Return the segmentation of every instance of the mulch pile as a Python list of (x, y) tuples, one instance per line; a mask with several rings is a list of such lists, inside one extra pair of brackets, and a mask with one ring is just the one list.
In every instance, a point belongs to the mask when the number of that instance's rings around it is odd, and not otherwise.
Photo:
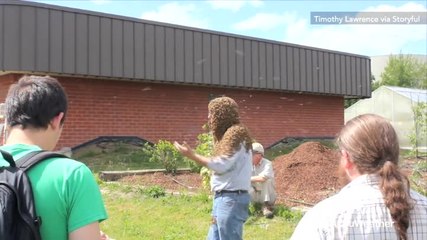
[(276, 189), (278, 197), (277, 201), (284, 204), (291, 206), (301, 205), (303, 203), (314, 204), (335, 193), (339, 190), (338, 175), (337, 171), (339, 162), (339, 156), (338, 152), (327, 147), (317, 142), (306, 142), (294, 149), (291, 153), (277, 157), (273, 162), (273, 167), (275, 175)]

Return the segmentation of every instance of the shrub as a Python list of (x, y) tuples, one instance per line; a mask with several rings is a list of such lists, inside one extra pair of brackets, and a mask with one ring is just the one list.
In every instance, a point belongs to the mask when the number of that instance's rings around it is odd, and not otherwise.
[(425, 196), (427, 196), (427, 184), (423, 178), (423, 172), (427, 172), (427, 161), (425, 160), (419, 160), (415, 165), (413, 169), (413, 171), (409, 178), (411, 181), (411, 186), (412, 188)]
[(303, 214), (299, 211), (295, 210), (293, 210), (285, 206), (281, 205), (276, 205), (274, 210), (274, 214), (277, 216), (279, 216), (291, 221), (298, 221), (302, 218)]
[(154, 198), (164, 197), (166, 194), (165, 189), (160, 186), (156, 185), (154, 185), (142, 190), (142, 191), (144, 194), (145, 195)]
[[(211, 134), (207, 133), (202, 133), (198, 135), (198, 144), (196, 148), (195, 147), (195, 152), (203, 156), (207, 156), (207, 157), (211, 156), (213, 148), (213, 139)], [(186, 158), (185, 159), (185, 160), (188, 164), (192, 172), (200, 172), (203, 167), (199, 164), (190, 159)]]
[(254, 216), (261, 215), (262, 213), (262, 205), (261, 203), (257, 203), (251, 202), (249, 206), (249, 214), (250, 216)]
[(412, 109), (414, 116), (414, 126), (412, 131), (409, 135), (409, 137), (412, 147), (412, 154), (417, 157), (419, 157), (418, 146), (419, 148), (420, 143), (425, 143), (427, 134), (427, 103), (421, 103), (423, 102), (416, 104), (412, 107)]
[(202, 185), (204, 189), (210, 189), (210, 183), (211, 171), (207, 168), (206, 167), (202, 167), (200, 170), (200, 176), (202, 176)]
[(178, 163), (182, 161), (183, 157), (176, 149), (171, 142), (164, 140), (159, 140), (159, 142), (153, 146), (149, 144), (145, 144), (143, 150), (150, 157), (148, 161), (153, 162), (161, 163), (165, 169), (167, 173), (176, 174), (177, 172)]
[[(195, 147), (195, 152), (203, 156), (204, 156), (208, 157), (212, 155), (213, 149), (213, 139), (211, 134), (209, 133), (202, 133), (198, 135), (198, 144), (196, 148)], [(210, 187), (210, 177), (211, 173), (209, 169), (197, 163), (190, 159), (186, 158), (185, 159), (185, 160), (188, 164), (192, 172), (198, 172), (202, 178), (202, 184), (205, 189), (209, 189)]]

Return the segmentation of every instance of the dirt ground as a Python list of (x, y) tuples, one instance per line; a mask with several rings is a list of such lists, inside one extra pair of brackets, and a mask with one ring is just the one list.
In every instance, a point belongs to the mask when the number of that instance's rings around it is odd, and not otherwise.
[[(315, 204), (325, 198), (336, 193), (340, 188), (337, 171), (339, 160), (339, 153), (317, 142), (307, 142), (294, 149), (291, 153), (280, 156), (273, 160), (273, 166), (275, 174), (276, 189), (278, 197), (278, 202), (290, 206), (310, 206)], [(194, 192), (201, 191), (202, 187), (202, 178), (196, 173), (187, 173), (178, 174), (174, 176), (161, 173), (157, 173), (134, 176), (125, 177), (119, 180), (124, 183), (128, 183), (133, 185), (137, 184), (145, 186), (159, 185), (172, 192), (183, 192), (181, 191)], [(410, 174), (413, 166), (414, 160), (404, 160), (403, 169), (406, 173)], [(424, 182), (427, 182), (427, 173), (423, 171)]]
[(117, 181), (124, 183), (134, 185), (151, 186), (158, 185), (169, 191), (174, 192), (198, 192), (203, 190), (202, 181), (202, 177), (198, 174), (189, 172), (179, 173), (173, 176), (162, 172), (157, 172), (153, 173), (141, 175), (130, 176), (124, 177)]

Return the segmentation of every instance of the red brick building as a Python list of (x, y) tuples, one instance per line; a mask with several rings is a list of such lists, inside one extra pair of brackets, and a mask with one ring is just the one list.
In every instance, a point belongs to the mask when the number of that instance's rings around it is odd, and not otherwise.
[(66, 123), (58, 147), (73, 147), (101, 136), (134, 136), (153, 142), (161, 139), (194, 142), (198, 134), (203, 133), (202, 126), (207, 120), (207, 107), (209, 100), (216, 96), (225, 95), (234, 98), (239, 104), (243, 123), (247, 125), (255, 138), (267, 147), (287, 137), (333, 137), (344, 123), (344, 97), (356, 97), (361, 98), (370, 96), (370, 59), (364, 56), (324, 50), (272, 41), (203, 30), (99, 13), (28, 2), (0, 3), (0, 103), (4, 100), (9, 86), (23, 74), (47, 74), (58, 78), (65, 88), (70, 102)]

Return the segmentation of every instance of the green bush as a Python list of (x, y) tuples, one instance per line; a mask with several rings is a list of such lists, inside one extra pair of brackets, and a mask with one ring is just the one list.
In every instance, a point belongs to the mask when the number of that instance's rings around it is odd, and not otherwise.
[(424, 142), (426, 141), (427, 131), (427, 103), (421, 103), (423, 102), (415, 104), (412, 108), (412, 109), (414, 116), (414, 126), (410, 134), (409, 135), (410, 142), (412, 146), (412, 152), (411, 152), (413, 156), (419, 157), (418, 147)]
[[(274, 207), (274, 216), (279, 217), (281, 217), (288, 221), (297, 222), (301, 219), (303, 215), (301, 211), (295, 210), (293, 210), (288, 207), (284, 205), (276, 204)], [(255, 203), (251, 202), (249, 206), (249, 216), (256, 218), (262, 216), (263, 214), (262, 208), (263, 208), (262, 204), (260, 203)]]
[(260, 203), (255, 203), (251, 202), (249, 206), (249, 215), (252, 216), (257, 216), (262, 214), (262, 204)]
[[(207, 157), (212, 156), (213, 148), (213, 138), (211, 134), (209, 133), (202, 133), (198, 135), (198, 144), (195, 150), (196, 153)], [(190, 159), (186, 158), (185, 159), (185, 160), (188, 164), (189, 165), (192, 172), (198, 172), (202, 178), (202, 183), (204, 188), (206, 189), (210, 189), (210, 177), (211, 173), (209, 169), (197, 163)]]
[(176, 149), (171, 142), (164, 140), (159, 140), (159, 142), (153, 146), (148, 143), (144, 145), (143, 151), (149, 156), (150, 156), (149, 161), (152, 162), (156, 162), (162, 164), (166, 171), (166, 173), (170, 173), (174, 175), (177, 173), (178, 163), (183, 161), (183, 157)]
[(204, 189), (210, 189), (210, 181), (211, 171), (206, 167), (202, 167), (200, 170), (200, 176), (202, 176), (202, 185)]
[[(213, 139), (211, 134), (207, 133), (202, 133), (198, 135), (198, 144), (196, 148), (195, 147), (195, 152), (203, 156), (209, 157), (212, 153), (213, 147)], [(200, 173), (202, 166), (199, 164), (190, 159), (186, 158), (185, 159), (185, 160), (188, 164), (192, 172), (196, 172)]]
[(423, 178), (423, 172), (427, 172), (427, 160), (419, 160), (415, 165), (413, 169), (413, 171), (409, 178), (411, 182), (411, 186), (412, 188), (425, 196), (427, 196), (427, 184)]
[(291, 221), (298, 221), (302, 218), (303, 214), (299, 211), (295, 210), (291, 210), (291, 209), (285, 206), (281, 205), (276, 205), (274, 211), (275, 216), (279, 216)]
[(150, 197), (155, 198), (164, 197), (166, 194), (165, 189), (163, 187), (156, 185), (152, 186), (151, 186), (142, 190), (143, 194)]

